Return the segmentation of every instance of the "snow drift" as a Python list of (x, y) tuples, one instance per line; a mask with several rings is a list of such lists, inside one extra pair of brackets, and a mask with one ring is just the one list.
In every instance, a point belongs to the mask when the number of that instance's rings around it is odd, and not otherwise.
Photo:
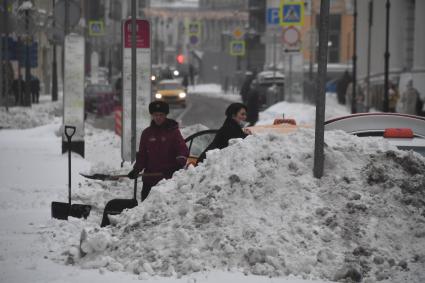
[[(413, 152), (403, 152), (373, 138), (359, 138), (339, 131), (326, 133), (325, 162), (325, 176), (319, 180), (312, 177), (314, 138), (314, 130), (306, 129), (287, 135), (264, 134), (248, 137), (244, 140), (233, 140), (229, 148), (209, 152), (203, 164), (176, 173), (171, 180), (161, 181), (152, 191), (148, 199), (137, 207), (111, 219), (114, 225), (100, 229), (98, 223), (77, 221), (62, 225), (84, 226), (80, 255), (74, 244), (65, 247), (66, 262), (77, 264), (84, 268), (105, 268), (112, 271), (126, 271), (138, 274), (141, 279), (151, 276), (180, 276), (206, 270), (233, 270), (251, 274), (278, 276), (291, 274), (337, 281), (346, 280), (369, 282), (381, 281), (386, 282), (425, 282), (425, 159)], [(91, 203), (90, 195), (79, 195), (87, 203)]]

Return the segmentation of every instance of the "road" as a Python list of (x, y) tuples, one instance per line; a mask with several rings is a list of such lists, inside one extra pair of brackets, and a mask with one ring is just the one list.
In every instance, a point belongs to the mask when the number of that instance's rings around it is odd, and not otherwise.
[[(225, 118), (225, 110), (231, 102), (221, 98), (216, 98), (193, 94), (189, 94), (187, 100), (187, 108), (182, 108), (178, 106), (171, 106), (169, 118), (177, 120), (182, 126), (189, 126), (195, 124), (201, 124), (213, 129), (219, 128), (222, 124)], [(93, 114), (89, 114), (87, 120), (92, 125), (97, 128), (114, 130), (114, 118), (113, 114), (99, 118)]]

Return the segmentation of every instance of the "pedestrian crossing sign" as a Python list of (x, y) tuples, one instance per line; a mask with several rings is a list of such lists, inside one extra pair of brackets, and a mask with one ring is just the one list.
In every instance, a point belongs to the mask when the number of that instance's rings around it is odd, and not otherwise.
[(233, 56), (244, 56), (245, 54), (245, 41), (243, 40), (234, 40), (230, 42), (230, 55)]
[(92, 36), (103, 36), (104, 34), (104, 25), (103, 21), (89, 21), (89, 35)]
[(304, 2), (300, 1), (296, 2), (281, 1), (280, 10), (280, 20), (281, 18), (280, 24), (283, 26), (303, 26), (304, 22)]

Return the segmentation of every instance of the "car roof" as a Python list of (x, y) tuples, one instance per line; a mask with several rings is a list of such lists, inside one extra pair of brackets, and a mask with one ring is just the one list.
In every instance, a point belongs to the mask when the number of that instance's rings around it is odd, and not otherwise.
[(364, 134), (376, 132), (384, 132), (385, 129), (390, 128), (408, 128), (412, 130), (414, 135), (418, 137), (425, 138), (425, 118), (423, 117), (412, 115), (396, 113), (359, 113), (335, 118), (325, 121), (325, 130), (341, 130), (353, 134)]

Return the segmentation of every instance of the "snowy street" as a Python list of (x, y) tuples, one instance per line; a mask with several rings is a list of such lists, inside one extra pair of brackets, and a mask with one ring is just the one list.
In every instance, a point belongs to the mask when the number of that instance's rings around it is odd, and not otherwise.
[[(86, 124), (86, 159), (72, 153), (72, 202), (93, 206), (88, 220), (71, 218), (67, 221), (52, 219), (50, 213), (51, 201), (67, 202), (67, 154), (61, 155), (60, 118), (54, 115), (59, 105), (50, 103), (47, 97), (42, 97), (42, 102), (31, 109), (13, 108), (15, 119), (7, 121), (9, 129), (0, 130), (0, 222), (2, 226), (0, 234), (0, 282), (132, 282), (142, 278), (146, 282), (253, 282), (320, 283), (362, 278), (365, 282), (424, 282), (425, 252), (424, 199), (423, 190), (425, 159), (418, 154), (400, 151), (386, 143), (366, 138), (361, 139), (338, 131), (326, 133), (326, 147), (325, 176), (320, 181), (312, 177), (314, 130), (305, 129), (286, 135), (268, 133), (251, 136), (243, 140), (235, 140), (227, 149), (210, 151), (204, 164), (177, 172), (171, 180), (159, 182), (144, 203), (112, 219), (113, 225), (103, 228), (99, 227), (104, 205), (113, 198), (132, 198), (132, 183), (127, 179), (103, 182), (84, 179), (78, 172), (129, 172), (129, 163), (120, 169), (120, 140), (113, 132), (94, 128)], [(298, 113), (297, 120), (312, 124), (314, 117), (308, 109), (313, 106), (283, 103), (261, 113), (261, 122), (266, 123), (276, 113), (286, 113), (288, 118)], [(38, 107), (45, 113), (34, 126), (28, 120), (28, 111), (36, 112)], [(197, 131), (199, 124), (181, 129), (185, 136)], [(86, 255), (82, 258), (79, 249), (82, 230), (88, 234), (81, 246)], [(334, 106), (330, 116), (341, 115), (345, 109)], [(10, 115), (1, 110), (2, 118)], [(332, 105), (334, 97), (327, 100)]]

